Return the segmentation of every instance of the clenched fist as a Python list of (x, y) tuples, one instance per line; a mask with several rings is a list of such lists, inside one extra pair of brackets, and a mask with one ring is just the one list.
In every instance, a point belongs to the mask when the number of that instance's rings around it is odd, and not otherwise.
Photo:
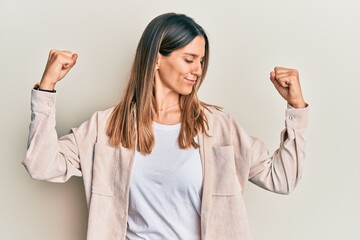
[(292, 107), (297, 108), (302, 108), (307, 107), (303, 97), (300, 84), (298, 71), (295, 69), (286, 68), (282, 67), (275, 67), (273, 72), (272, 70), (270, 74), (270, 79), (280, 94)]
[(65, 76), (71, 69), (75, 64), (78, 57), (78, 55), (69, 51), (64, 51), (54, 50), (54, 49), (50, 51), (46, 67), (43, 74), (39, 87), (42, 89), (49, 90), (54, 90), (55, 86), (57, 82), (65, 77)]

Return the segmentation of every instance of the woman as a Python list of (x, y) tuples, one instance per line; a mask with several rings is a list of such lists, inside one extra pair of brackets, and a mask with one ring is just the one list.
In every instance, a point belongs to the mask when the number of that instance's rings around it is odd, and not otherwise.
[(282, 132), (280, 146), (274, 155), (270, 155), (261, 141), (247, 135), (236, 121), (222, 112), (218, 107), (201, 102), (196, 95), (206, 74), (209, 58), (209, 43), (205, 32), (193, 19), (181, 14), (168, 13), (159, 16), (152, 20), (146, 28), (139, 42), (126, 91), (118, 105), (104, 111), (96, 112), (89, 120), (59, 139), (55, 130), (55, 86), (75, 64), (78, 56), (72, 52), (54, 50), (50, 51), (48, 62), (41, 81), (32, 91), (32, 114), (27, 155), (23, 163), (32, 178), (56, 182), (65, 182), (72, 176), (83, 176), (89, 212), (87, 239), (131, 239), (228, 239), (251, 239), (243, 198), (243, 191), (248, 180), (267, 190), (283, 194), (291, 193), (301, 177), (301, 167), (304, 156), (304, 130), (306, 126), (308, 109), (301, 92), (298, 72), (294, 69), (276, 67), (270, 74), (270, 78), (278, 92), (288, 103), (286, 114), (286, 129)]

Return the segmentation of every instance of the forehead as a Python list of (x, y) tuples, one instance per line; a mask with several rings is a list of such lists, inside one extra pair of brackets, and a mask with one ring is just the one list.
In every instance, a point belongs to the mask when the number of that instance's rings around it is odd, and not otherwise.
[(204, 57), (205, 53), (205, 40), (202, 36), (198, 36), (194, 38), (190, 43), (183, 47), (174, 51), (173, 53), (181, 54), (185, 54), (192, 55), (196, 57)]

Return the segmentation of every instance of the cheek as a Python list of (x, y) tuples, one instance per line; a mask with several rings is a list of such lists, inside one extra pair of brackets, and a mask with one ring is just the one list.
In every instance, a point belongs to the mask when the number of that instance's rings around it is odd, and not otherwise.
[(185, 76), (190, 72), (190, 68), (189, 64), (188, 64), (183, 61), (179, 63), (178, 63), (175, 65), (173, 67), (176, 72), (179, 76)]
[(164, 74), (162, 75), (172, 78), (179, 78), (185, 76), (190, 72), (190, 68), (188, 64), (184, 62), (185, 63), (178, 62), (172, 63), (174, 62), (170, 62), (165, 65), (164, 64), (162, 69), (159, 70)]

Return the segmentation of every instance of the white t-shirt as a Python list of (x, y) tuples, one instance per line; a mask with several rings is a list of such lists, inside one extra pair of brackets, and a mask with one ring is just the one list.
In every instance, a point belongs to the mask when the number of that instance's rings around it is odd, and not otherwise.
[[(152, 153), (145, 156), (136, 151), (130, 179), (129, 210), (128, 218), (127, 239), (132, 240), (157, 240), (164, 239), (178, 240), (200, 240), (200, 215), (202, 180), (202, 168), (199, 150), (192, 147), (188, 149), (180, 149), (178, 145), (178, 139), (181, 123), (174, 125), (162, 125), (153, 121), (153, 126), (155, 137), (155, 144)], [(198, 143), (197, 136), (194, 140)]]

